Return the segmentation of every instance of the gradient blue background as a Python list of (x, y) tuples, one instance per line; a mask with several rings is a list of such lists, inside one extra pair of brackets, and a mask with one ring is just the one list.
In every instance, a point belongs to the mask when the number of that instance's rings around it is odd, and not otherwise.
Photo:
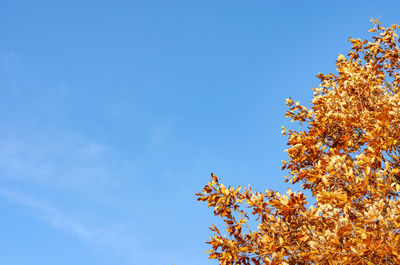
[(367, 37), (371, 17), (380, 17), (385, 25), (399, 22), (400, 1), (247, 1), (219, 0), (207, 1), (13, 1), (1, 0), (0, 8), (0, 264), (11, 265), (117, 264), (157, 265), (172, 264), (185, 265), (216, 264), (207, 259), (208, 226), (216, 220), (205, 204), (196, 201), (194, 194), (206, 184), (211, 170), (229, 185), (252, 185), (259, 189), (270, 188), (284, 191), (288, 187), (283, 181), (280, 161), (285, 158), (286, 140), (280, 133), (282, 125), (287, 125), (284, 101), (289, 95), (307, 105), (312, 96), (311, 88), (319, 85), (315, 74), (335, 71), (336, 54), (348, 52), (348, 36)]

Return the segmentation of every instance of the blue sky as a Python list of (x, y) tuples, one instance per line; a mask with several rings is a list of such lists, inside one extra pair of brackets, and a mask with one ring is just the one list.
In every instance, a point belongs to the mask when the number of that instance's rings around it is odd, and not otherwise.
[(307, 105), (317, 84), (316, 74), (335, 71), (334, 63), (338, 53), (347, 53), (349, 36), (366, 37), (371, 17), (380, 17), (384, 24), (399, 23), (400, 2), (396, 1), (231, 1), (224, 0), (210, 1), (4, 1), (0, 3), (0, 163), (0, 263), (10, 265), (30, 264), (51, 265), (77, 264), (156, 265), (177, 263), (183, 265), (217, 264), (202, 253), (209, 248), (205, 243), (209, 238), (208, 226), (216, 220), (205, 204), (197, 202), (194, 194), (206, 184), (211, 170), (229, 185), (251, 185), (259, 189), (286, 190), (280, 161), (285, 158), (286, 140), (280, 133), (282, 125), (289, 125), (284, 116), (284, 100), (291, 96)]

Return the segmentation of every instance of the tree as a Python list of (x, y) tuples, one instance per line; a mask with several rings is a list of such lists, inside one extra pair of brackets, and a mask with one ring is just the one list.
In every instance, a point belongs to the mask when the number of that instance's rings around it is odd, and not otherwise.
[(283, 129), (283, 134), (288, 137), (288, 161), (283, 161), (283, 167), (291, 175), (285, 180), (291, 183), (301, 182), (303, 189), (310, 191), (315, 201), (311, 207), (302, 191), (293, 192), (289, 189), (285, 195), (275, 191), (256, 192), (249, 187), (244, 189), (223, 186), (215, 175), (211, 174), (211, 180), (197, 196), (199, 201), (206, 201), (214, 210), (214, 214), (222, 218), (226, 229), (222, 233), (217, 226), (212, 225), (213, 236), (207, 243), (211, 245), (209, 258), (216, 259), (222, 264), (305, 264), (400, 264), (400, 64), (400, 42), (395, 30), (400, 27), (395, 25), (385, 28), (378, 20), (372, 20), (371, 40), (365, 40), (349, 38), (352, 47), (347, 56), (339, 55), (336, 62), (337, 74), (318, 74), (321, 84), (315, 89), (310, 109), (289, 98), (286, 102), (289, 109), (285, 115), (302, 126), (297, 130)]

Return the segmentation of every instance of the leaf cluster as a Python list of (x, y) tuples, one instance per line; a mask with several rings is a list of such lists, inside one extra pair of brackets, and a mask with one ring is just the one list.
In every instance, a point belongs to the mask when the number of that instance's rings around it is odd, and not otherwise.
[[(288, 160), (283, 162), (283, 167), (290, 175), (286, 181), (302, 184), (302, 188), (310, 191), (315, 200), (314, 205), (308, 206), (306, 196), (301, 192), (289, 191), (285, 194), (269, 190), (258, 192), (248, 187), (244, 189), (223, 186), (215, 175), (211, 174), (211, 180), (197, 196), (199, 201), (205, 201), (224, 222), (225, 226), (222, 232), (215, 226), (210, 227), (213, 235), (208, 243), (211, 247), (209, 257), (227, 265), (236, 264), (274, 264), (295, 265), (318, 264), (400, 264), (400, 70), (400, 42), (396, 30), (400, 26), (394, 25), (386, 28), (377, 20), (372, 20), (371, 39), (367, 40), (349, 38), (352, 47), (347, 56), (339, 55), (336, 62), (337, 74), (317, 74), (321, 84), (316, 88), (309, 109), (290, 98), (286, 101), (288, 108), (286, 116), (302, 125), (299, 130), (283, 129), (282, 133), (288, 137)], [(249, 215), (256, 218), (257, 226), (252, 229), (249, 224)]]

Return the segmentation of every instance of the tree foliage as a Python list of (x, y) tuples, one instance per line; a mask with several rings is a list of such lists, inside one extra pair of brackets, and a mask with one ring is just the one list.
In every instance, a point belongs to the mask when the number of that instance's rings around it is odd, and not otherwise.
[[(214, 210), (214, 214), (222, 218), (226, 226), (222, 232), (214, 225), (209, 228), (214, 232), (210, 242), (209, 258), (216, 259), (222, 264), (282, 264), (286, 265), (325, 264), (400, 264), (400, 70), (400, 42), (395, 30), (400, 27), (395, 25), (385, 28), (378, 20), (372, 20), (371, 39), (367, 40), (349, 38), (352, 47), (347, 56), (339, 55), (336, 62), (337, 74), (319, 74), (320, 86), (314, 89), (314, 95), (309, 108), (303, 106), (289, 98), (286, 102), (288, 109), (286, 116), (301, 124), (300, 130), (288, 130), (283, 127), (283, 134), (288, 137), (288, 159), (282, 164), (291, 176), (285, 181), (302, 184), (303, 189), (310, 191), (316, 203), (309, 205), (304, 193), (289, 191), (285, 194), (269, 190), (258, 192), (249, 187), (244, 189), (223, 186), (215, 175), (211, 174), (211, 180), (197, 196), (199, 201), (206, 201)], [(255, 218), (256, 226), (252, 224), (251, 217)]]

